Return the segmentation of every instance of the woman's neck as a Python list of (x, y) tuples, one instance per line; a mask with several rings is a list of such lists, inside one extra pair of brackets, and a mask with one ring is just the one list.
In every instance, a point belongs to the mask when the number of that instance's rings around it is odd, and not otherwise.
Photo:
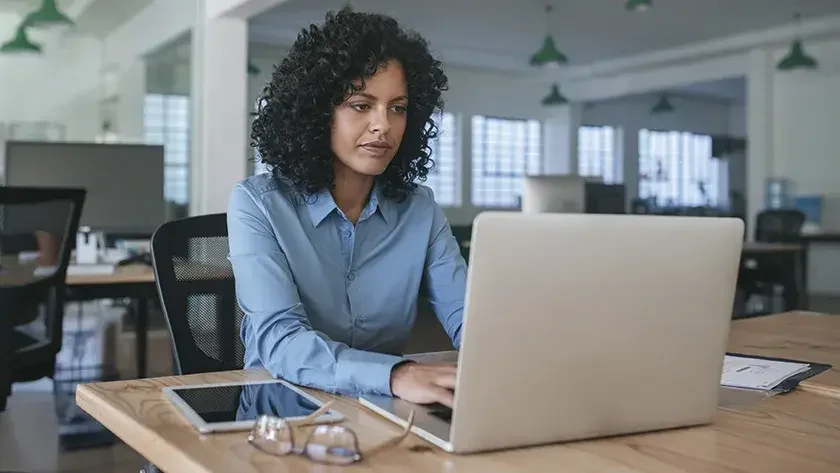
[(336, 204), (346, 217), (355, 225), (360, 217), (361, 213), (367, 204), (374, 181), (374, 177), (360, 174), (342, 166), (337, 166), (335, 173), (334, 187), (331, 193)]

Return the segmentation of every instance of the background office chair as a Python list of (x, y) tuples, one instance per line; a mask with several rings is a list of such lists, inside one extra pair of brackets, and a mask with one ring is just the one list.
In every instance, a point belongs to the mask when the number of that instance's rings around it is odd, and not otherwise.
[(192, 217), (169, 222), (159, 227), (152, 237), (151, 248), (157, 287), (162, 309), (171, 335), (177, 374), (187, 374), (240, 369), (244, 367), (244, 346), (239, 335), (243, 314), (236, 300), (234, 279), (231, 265), (228, 259), (228, 242), (226, 213)]
[(30, 260), (21, 257), (20, 251), (3, 253), (0, 247), (0, 340), (0, 413), (5, 409), (7, 398), (11, 393), (12, 383), (33, 381), (45, 377), (55, 377), (56, 357), (62, 347), (62, 328), (66, 287), (66, 273), (86, 194), (84, 189), (0, 187), (0, 245), (5, 241), (19, 241), (33, 235), (37, 254)]
[[(803, 270), (795, 264), (790, 264), (789, 254), (769, 253), (762, 256), (742, 260), (739, 276), (739, 292), (744, 301), (744, 312), (740, 315), (764, 315), (783, 310), (789, 310), (793, 307), (774, 307), (776, 300), (780, 297), (776, 287), (782, 287), (786, 291), (790, 291), (797, 282), (797, 271)], [(794, 242), (799, 239), (806, 217), (804, 213), (796, 209), (769, 209), (759, 213), (756, 218), (755, 242)], [(756, 309), (749, 308), (754, 305)]]
[(755, 240), (761, 242), (774, 242), (795, 241), (799, 238), (807, 216), (802, 212), (796, 209), (771, 209), (760, 212), (757, 216), (755, 234)]

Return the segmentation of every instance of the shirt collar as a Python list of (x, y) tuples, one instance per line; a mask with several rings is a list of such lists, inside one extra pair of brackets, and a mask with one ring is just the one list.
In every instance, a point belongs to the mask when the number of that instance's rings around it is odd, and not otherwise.
[[(305, 196), (305, 201), (310, 218), (313, 226), (317, 227), (334, 211), (340, 211), (337, 206), (331, 194), (328, 190), (324, 190), (318, 193)], [(385, 222), (390, 223), (394, 217), (394, 212), (393, 203), (387, 199), (383, 198), (380, 185), (376, 183), (373, 188), (368, 203), (362, 211), (359, 221), (368, 218), (375, 213), (377, 209)]]
[(316, 194), (309, 194), (304, 196), (304, 200), (313, 226), (317, 227), (330, 213), (337, 209), (337, 207), (331, 194), (328, 190), (324, 190)]

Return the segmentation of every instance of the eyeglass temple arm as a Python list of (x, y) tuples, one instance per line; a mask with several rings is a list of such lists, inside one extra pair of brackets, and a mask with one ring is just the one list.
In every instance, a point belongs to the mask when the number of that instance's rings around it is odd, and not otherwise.
[(407, 424), (402, 433), (380, 444), (370, 448), (370, 449), (362, 455), (368, 457), (387, 449), (395, 446), (402, 442), (409, 434), (413, 425), (415, 416), (415, 412), (413, 409), (410, 413)]
[(330, 409), (335, 402), (331, 400), (323, 404), (320, 408), (304, 417), (294, 420), (288, 422), (289, 424), (294, 425), (306, 425), (311, 423)]

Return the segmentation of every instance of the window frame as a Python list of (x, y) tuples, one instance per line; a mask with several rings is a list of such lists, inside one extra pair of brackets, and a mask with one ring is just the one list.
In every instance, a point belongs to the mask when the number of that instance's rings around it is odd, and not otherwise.
[[(528, 176), (544, 174), (546, 165), (543, 141), (544, 137), (545, 125), (541, 119), (479, 114), (473, 114), (470, 118), (470, 125), (469, 130), (471, 139), (470, 154), (470, 192), (469, 203), (476, 208), (488, 208), (515, 209), (521, 207), (521, 195), (524, 178)], [(520, 123), (525, 126), (525, 138), (526, 142), (522, 151), (523, 157), (522, 170), (504, 172), (484, 170), (488, 159), (488, 147), (492, 144), (492, 140), (488, 140), (487, 121), (497, 120), (507, 122)], [(508, 179), (508, 184), (500, 186), (511, 195), (493, 201), (489, 200), (483, 201), (479, 198), (480, 193), (488, 193), (491, 189), (480, 189), (480, 179), (494, 179), (493, 178)], [(476, 118), (485, 120), (482, 138), (478, 147), (476, 137)], [(532, 125), (536, 131), (536, 146), (532, 147), (530, 134)], [(530, 153), (535, 153), (536, 166), (532, 166)], [(519, 179), (518, 184), (509, 181)], [(506, 202), (511, 196), (514, 202)], [(477, 159), (477, 153), (480, 153), (481, 159)], [(497, 192), (501, 189), (495, 186)], [(518, 188), (518, 194), (513, 187)]]
[[(463, 168), (462, 151), (462, 126), (460, 114), (444, 111), (435, 122), (438, 127), (438, 136), (434, 141), (430, 140), (429, 145), (432, 150), (431, 157), (435, 162), (435, 166), (428, 174), (425, 181), (416, 181), (420, 184), (427, 186), (432, 189), (439, 206), (446, 208), (457, 208), (463, 206), (462, 183)], [(452, 139), (452, 154), (450, 162), (440, 160), (442, 145), (440, 144), (445, 134)], [(452, 120), (452, 130), (449, 132), (442, 126), (448, 114)], [(447, 195), (443, 190), (447, 185), (450, 178), (452, 182), (451, 195)], [(447, 176), (442, 173), (447, 167), (451, 167), (451, 175)], [(438, 147), (433, 144), (438, 142)]]
[[(592, 124), (583, 124), (578, 127), (577, 159), (577, 171), (580, 176), (590, 178), (599, 178), (606, 184), (623, 184), (623, 179), (620, 173), (621, 169), (619, 165), (621, 159), (619, 138), (621, 137), (621, 128), (613, 125), (602, 124), (598, 125)], [(587, 130), (609, 130), (609, 145), (610, 149), (604, 149), (600, 147), (595, 148), (591, 147), (584, 148), (582, 143), (584, 142), (582, 135)], [(599, 159), (597, 165), (600, 169), (600, 173), (582, 172), (583, 156), (590, 156), (595, 154)], [(590, 168), (587, 164), (586, 169)]]
[[(180, 94), (146, 93), (144, 97), (143, 110), (143, 124), (144, 142), (164, 146), (164, 197), (166, 201), (182, 205), (188, 205), (190, 201), (190, 162), (192, 125), (191, 120), (191, 96)], [(177, 125), (173, 123), (171, 117), (177, 115), (173, 110), (175, 106), (167, 101), (182, 100), (184, 104), (185, 120)], [(179, 142), (183, 147), (173, 151), (170, 140)], [(152, 100), (159, 99), (159, 104), (151, 104)], [(173, 178), (173, 173), (180, 175), (177, 179)], [(173, 159), (174, 154), (178, 156), (178, 160)], [(159, 139), (151, 137), (159, 134)], [(150, 112), (151, 107), (157, 108)], [(150, 117), (150, 113), (156, 114)]]
[[(728, 164), (726, 160), (715, 157), (712, 152), (712, 135), (684, 130), (669, 130), (654, 128), (641, 128), (638, 132), (638, 174), (637, 178), (638, 194), (641, 199), (657, 198), (656, 206), (661, 208), (704, 207), (720, 208), (728, 205), (729, 173)], [(648, 149), (642, 149), (644, 132), (652, 134), (664, 134), (666, 141), (672, 133), (677, 134), (678, 151), (669, 156), (667, 149), (664, 155), (669, 162), (667, 167), (674, 167), (675, 171), (664, 170), (670, 176), (662, 182), (669, 182), (672, 176), (676, 178), (670, 187), (676, 186), (675, 194), (677, 198), (673, 203), (658, 200), (663, 196), (653, 195), (656, 189), (645, 181), (651, 181), (645, 178), (648, 167), (644, 159), (650, 159), (651, 171), (656, 161), (656, 154), (650, 141), (652, 137), (648, 138)], [(692, 188), (692, 183), (698, 186), (702, 179), (696, 174), (692, 175), (689, 171), (692, 167), (696, 171), (698, 166), (711, 166), (713, 172), (708, 172), (706, 186), (713, 184), (713, 190), (706, 189), (707, 196), (704, 201), (702, 193), (697, 189), (690, 196), (686, 190)], [(707, 142), (702, 145), (708, 149), (708, 156), (705, 164), (696, 162), (697, 148), (702, 144), (696, 142), (691, 145), (694, 149), (691, 160), (695, 163), (688, 163), (685, 156), (686, 138), (703, 139)], [(645, 190), (650, 190), (652, 195), (645, 195)], [(670, 148), (671, 143), (667, 143), (665, 148)]]

